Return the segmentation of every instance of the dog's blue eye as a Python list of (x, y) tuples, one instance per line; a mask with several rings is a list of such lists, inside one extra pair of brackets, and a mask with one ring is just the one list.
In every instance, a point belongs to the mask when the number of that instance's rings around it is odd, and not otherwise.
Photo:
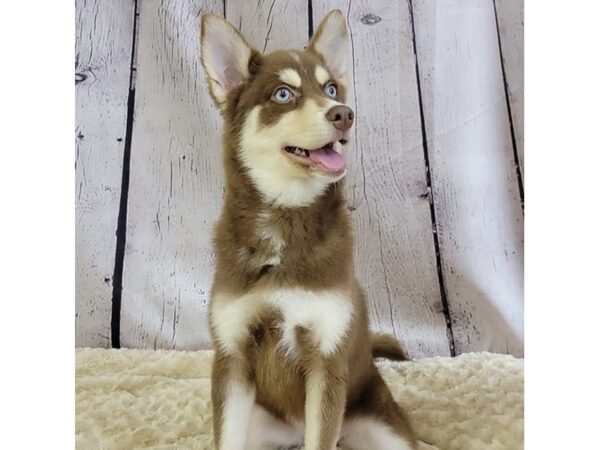
[(337, 95), (337, 89), (335, 85), (336, 84), (330, 83), (325, 87), (325, 93), (329, 96), (333, 98), (335, 98)]
[(275, 102), (276, 101), (279, 103), (286, 103), (290, 101), (291, 100), (293, 95), (289, 89), (285, 88), (278, 88), (274, 95)]

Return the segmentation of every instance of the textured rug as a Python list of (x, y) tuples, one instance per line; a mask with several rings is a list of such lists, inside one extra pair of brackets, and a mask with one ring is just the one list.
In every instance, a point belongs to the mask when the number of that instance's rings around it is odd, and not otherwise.
[[(76, 349), (76, 447), (80, 450), (111, 450), (148, 449), (157, 450), (212, 449), (211, 429), (210, 370), (212, 355), (210, 351), (186, 352), (176, 351), (122, 350), (90, 349)], [(472, 353), (453, 358), (429, 358), (413, 362), (395, 363), (384, 361), (378, 364), (394, 395), (410, 416), (423, 449), (456, 450), (517, 450), (523, 448), (523, 361), (510, 356), (485, 353)]]

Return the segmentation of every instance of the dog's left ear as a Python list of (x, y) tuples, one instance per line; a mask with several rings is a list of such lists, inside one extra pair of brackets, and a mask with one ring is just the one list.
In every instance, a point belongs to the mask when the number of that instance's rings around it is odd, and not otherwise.
[(212, 14), (206, 14), (202, 16), (201, 29), (201, 61), (206, 73), (210, 92), (216, 105), (220, 108), (224, 107), (227, 95), (233, 88), (246, 81), (249, 75), (249, 66), (252, 56), (256, 53), (234, 26), (224, 19)]
[(349, 34), (345, 19), (343, 13), (339, 10), (331, 10), (320, 23), (309, 44), (308, 48), (320, 54), (324, 59), (333, 76), (337, 78), (345, 78), (346, 73), (348, 56)]

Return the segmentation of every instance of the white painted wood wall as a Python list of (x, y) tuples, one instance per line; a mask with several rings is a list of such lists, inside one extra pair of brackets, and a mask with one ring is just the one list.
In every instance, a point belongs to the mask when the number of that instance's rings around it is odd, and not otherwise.
[(354, 144), (349, 157), (348, 193), (356, 235), (356, 269), (369, 297), (373, 328), (393, 332), (414, 357), (484, 350), (523, 355), (523, 0), (311, 0), (198, 0), (190, 3), (172, 0), (77, 0), (76, 86), (77, 104), (76, 142), (77, 224), (76, 345), (192, 349), (210, 347), (206, 316), (213, 265), (211, 230), (221, 205), (223, 188), (219, 149), (221, 119), (209, 99), (199, 58), (199, 16), (208, 11), (227, 16), (259, 50), (305, 46), (310, 32), (328, 10), (339, 7), (347, 16), (352, 38), (352, 59), (350, 103), (357, 115)]

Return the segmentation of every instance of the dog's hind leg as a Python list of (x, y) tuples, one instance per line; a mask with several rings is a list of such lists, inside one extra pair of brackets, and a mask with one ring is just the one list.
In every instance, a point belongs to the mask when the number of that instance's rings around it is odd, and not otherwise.
[(249, 428), (245, 450), (267, 450), (302, 446), (303, 438), (302, 430), (278, 419), (262, 407), (256, 404), (253, 409)]
[(365, 383), (365, 387), (360, 396), (349, 405), (342, 429), (340, 447), (346, 450), (417, 450), (417, 443), (406, 415), (394, 400), (387, 386), (378, 372), (375, 369), (372, 378)]

